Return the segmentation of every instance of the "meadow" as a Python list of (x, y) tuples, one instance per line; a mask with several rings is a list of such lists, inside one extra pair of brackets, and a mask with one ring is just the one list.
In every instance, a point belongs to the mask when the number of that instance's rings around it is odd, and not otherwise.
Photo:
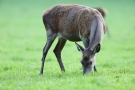
[[(135, 90), (135, 0), (0, 0), (0, 90), (61, 90), (119, 90)], [(62, 52), (63, 63), (65, 67), (66, 71), (65, 73), (61, 71), (55, 56), (53, 50), (58, 40), (56, 39), (48, 53), (45, 64), (44, 71), (44, 75), (39, 75), (41, 64), (42, 50), (45, 44), (46, 40), (46, 34), (44, 26), (42, 21), (42, 17), (43, 11), (57, 4), (78, 4), (87, 6), (92, 7), (104, 7), (108, 12), (105, 20), (109, 28), (111, 36), (110, 38), (105, 34), (101, 50), (97, 55), (96, 59), (97, 73), (93, 71), (87, 75), (82, 75), (82, 69), (81, 65), (80, 60), (82, 56), (78, 51), (74, 43), (69, 41), (66, 44)], [(82, 45), (82, 41), (78, 43)]]

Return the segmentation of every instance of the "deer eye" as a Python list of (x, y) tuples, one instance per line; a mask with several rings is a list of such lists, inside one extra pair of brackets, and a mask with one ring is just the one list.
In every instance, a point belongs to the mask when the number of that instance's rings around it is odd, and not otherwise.
[(87, 66), (92, 64), (92, 62), (88, 62), (87, 65)]
[(92, 62), (89, 62), (89, 64), (92, 64)]

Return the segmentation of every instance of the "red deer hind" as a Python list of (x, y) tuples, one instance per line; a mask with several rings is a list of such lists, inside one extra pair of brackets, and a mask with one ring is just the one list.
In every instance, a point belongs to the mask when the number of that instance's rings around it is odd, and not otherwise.
[(96, 71), (95, 60), (96, 52), (97, 54), (100, 50), (101, 42), (103, 38), (103, 36), (105, 32), (106, 27), (102, 15), (95, 9), (79, 5), (57, 5), (45, 11), (42, 18), (43, 18), (43, 22), (45, 26), (46, 30), (47, 37), (47, 41), (45, 46), (43, 49), (42, 65), (41, 66), (40, 74), (43, 74), (44, 65), (45, 59), (49, 49), (51, 46), (56, 37), (58, 37), (58, 42), (54, 50), (54, 53), (56, 57), (62, 71), (65, 71), (64, 65), (63, 65), (61, 56), (61, 52), (67, 40), (74, 42), (81, 41), (82, 41), (85, 47), (85, 49), (76, 43), (78, 50), (82, 52), (82, 59), (81, 61), (83, 69), (83, 74), (88, 73), (93, 69)]

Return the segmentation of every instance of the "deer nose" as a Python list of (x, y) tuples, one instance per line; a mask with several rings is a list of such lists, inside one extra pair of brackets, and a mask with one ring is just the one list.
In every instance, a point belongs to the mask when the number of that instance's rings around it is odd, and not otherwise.
[(84, 74), (88, 74), (92, 71), (92, 67), (87, 68), (89, 67), (87, 67), (83, 69), (83, 76)]
[(83, 75), (88, 74), (90, 73), (86, 71), (83, 71)]
[(89, 73), (87, 70), (83, 70), (83, 75), (84, 75)]

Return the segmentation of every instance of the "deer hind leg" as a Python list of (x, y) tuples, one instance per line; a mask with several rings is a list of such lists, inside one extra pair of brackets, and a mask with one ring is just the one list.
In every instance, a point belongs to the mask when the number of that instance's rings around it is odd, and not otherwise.
[(43, 49), (42, 63), (41, 66), (40, 74), (43, 74), (44, 65), (45, 59), (49, 49), (50, 49), (51, 46), (56, 37), (56, 33), (55, 35), (49, 28), (47, 31), (47, 40), (46, 44)]
[(59, 37), (58, 42), (54, 50), (54, 53), (56, 57), (58, 62), (62, 72), (63, 70), (65, 73), (65, 69), (63, 63), (62, 64), (61, 52), (66, 42), (66, 39), (62, 38), (60, 38)]

